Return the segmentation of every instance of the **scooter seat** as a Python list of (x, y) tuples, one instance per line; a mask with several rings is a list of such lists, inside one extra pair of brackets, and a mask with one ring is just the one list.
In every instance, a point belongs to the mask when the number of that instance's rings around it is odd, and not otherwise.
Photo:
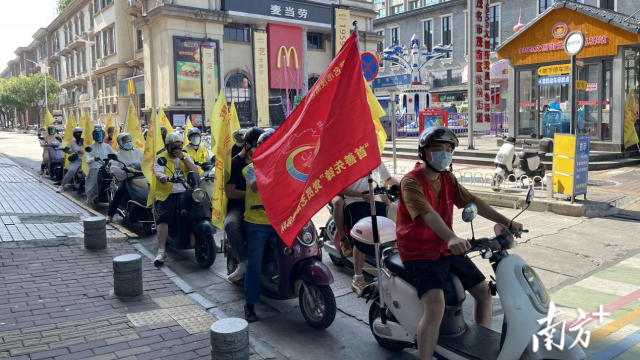
[(132, 179), (132, 183), (139, 188), (144, 189), (148, 189), (148, 183), (146, 179), (147, 178), (141, 177), (139, 178), (134, 178)]
[(410, 277), (405, 268), (400, 258), (399, 253), (393, 253), (385, 258), (384, 263), (386, 268), (392, 272), (395, 275), (405, 280), (405, 281), (409, 281)]
[(538, 151), (528, 151), (524, 150), (526, 151), (521, 151), (518, 153), (518, 157), (521, 159), (526, 159), (539, 156)]

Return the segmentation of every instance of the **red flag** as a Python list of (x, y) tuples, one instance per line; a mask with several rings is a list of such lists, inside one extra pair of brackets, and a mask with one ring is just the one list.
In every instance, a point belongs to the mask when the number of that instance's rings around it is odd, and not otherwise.
[(375, 168), (381, 163), (375, 130), (362, 77), (361, 63), (355, 36), (351, 35), (341, 50), (313, 87), (283, 125), (256, 151), (253, 158), (259, 190), (270, 222), (286, 244), (291, 247), (301, 228), (327, 203), (338, 193)]

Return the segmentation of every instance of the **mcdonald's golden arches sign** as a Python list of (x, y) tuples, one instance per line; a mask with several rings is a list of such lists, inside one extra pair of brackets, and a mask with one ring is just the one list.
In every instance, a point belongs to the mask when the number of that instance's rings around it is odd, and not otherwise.
[(295, 89), (298, 85), (301, 89), (304, 85), (304, 64), (302, 48), (302, 27), (274, 24), (267, 24), (267, 31), (268, 52), (269, 64), (269, 87), (273, 89)]

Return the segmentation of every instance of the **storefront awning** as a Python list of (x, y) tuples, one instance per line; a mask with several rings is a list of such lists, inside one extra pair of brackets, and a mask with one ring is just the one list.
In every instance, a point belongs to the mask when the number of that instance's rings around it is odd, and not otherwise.
[(132, 77), (119, 80), (119, 87), (118, 85), (119, 93), (119, 97), (124, 98), (129, 96), (129, 90), (128, 88), (129, 80), (133, 80), (135, 91), (135, 95), (140, 95), (145, 93), (144, 79), (144, 75), (140, 75)]

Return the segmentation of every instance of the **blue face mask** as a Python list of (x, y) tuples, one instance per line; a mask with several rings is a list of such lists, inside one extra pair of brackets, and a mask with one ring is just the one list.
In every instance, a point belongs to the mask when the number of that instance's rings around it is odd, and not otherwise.
[(124, 143), (123, 145), (123, 149), (126, 150), (132, 150), (133, 148), (133, 143), (131, 142), (127, 142), (129, 143)]
[(436, 152), (430, 152), (432, 159), (429, 163), (436, 171), (441, 172), (451, 165), (453, 155), (454, 154), (442, 151), (438, 151)]

